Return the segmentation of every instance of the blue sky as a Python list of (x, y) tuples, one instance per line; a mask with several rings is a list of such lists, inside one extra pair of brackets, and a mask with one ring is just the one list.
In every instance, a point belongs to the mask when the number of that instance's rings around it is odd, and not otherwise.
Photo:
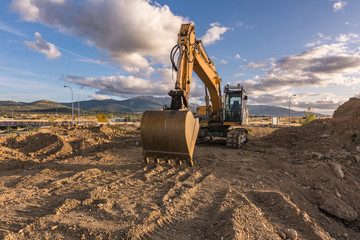
[[(174, 85), (175, 79), (170, 66), (169, 53), (175, 43), (181, 23), (194, 22), (196, 29), (196, 37), (203, 40), (207, 51), (215, 63), (217, 71), (223, 80), (223, 85), (240, 83), (246, 87), (250, 104), (263, 104), (287, 107), (290, 95), (297, 94), (291, 99), (294, 109), (305, 110), (309, 107), (318, 112), (331, 114), (339, 105), (351, 97), (358, 95), (360, 90), (360, 0), (252, 0), (205, 1), (91, 0), (78, 1), (70, 0), (1, 0), (0, 5), (0, 100), (9, 100), (29, 102), (42, 99), (64, 102), (71, 101), (70, 90), (62, 86), (67, 85), (73, 87), (75, 100), (104, 99), (108, 98), (121, 99), (142, 95), (165, 96)], [(202, 101), (204, 92), (202, 82), (194, 74), (191, 96), (194, 101)]]

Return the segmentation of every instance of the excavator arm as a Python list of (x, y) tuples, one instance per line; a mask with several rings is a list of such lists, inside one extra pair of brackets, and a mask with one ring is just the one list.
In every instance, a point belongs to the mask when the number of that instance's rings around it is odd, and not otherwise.
[[(183, 24), (180, 29), (177, 45), (172, 50), (170, 55), (173, 68), (177, 73), (175, 88), (175, 91), (170, 91), (169, 94), (172, 98), (170, 109), (174, 110), (181, 109), (188, 109), (189, 105), (190, 90), (192, 74), (193, 70), (205, 85), (207, 107), (209, 108), (209, 97), (207, 93), (209, 93), (211, 102), (212, 109), (208, 111), (210, 115), (210, 119), (221, 122), (223, 109), (220, 82), (221, 84), (221, 79), (217, 73), (214, 64), (210, 59), (206, 52), (201, 40), (196, 40), (195, 35), (195, 27), (191, 22), (189, 24)], [(174, 60), (176, 52), (179, 51), (177, 63)]]
[[(208, 56), (200, 40), (196, 40), (195, 35), (195, 29), (194, 24), (190, 23), (181, 25), (177, 43), (172, 50), (170, 56), (173, 68), (177, 73), (175, 88), (168, 93), (172, 98), (170, 107), (162, 110), (154, 111), (145, 111), (142, 117), (141, 126), (141, 138), (145, 163), (149, 163), (149, 158), (153, 158), (157, 163), (161, 157), (168, 161), (175, 158), (178, 164), (185, 160), (191, 166), (193, 166), (193, 154), (195, 145), (199, 130), (199, 121), (189, 109), (189, 103), (192, 72), (195, 72), (205, 85), (206, 101), (207, 108), (210, 121), (222, 122), (223, 109), (220, 85), (221, 80), (218, 76), (213, 63)], [(211, 106), (210, 107), (208, 92), (211, 100)], [(175, 62), (175, 55), (177, 58)]]

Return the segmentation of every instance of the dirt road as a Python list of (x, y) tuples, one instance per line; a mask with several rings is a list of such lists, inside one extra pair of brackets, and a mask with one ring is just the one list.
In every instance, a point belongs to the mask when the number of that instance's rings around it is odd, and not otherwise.
[(145, 165), (142, 160), (142, 148), (137, 144), (140, 140), (139, 131), (134, 128), (111, 128), (107, 126), (80, 128), (50, 128), (36, 133), (0, 138), (0, 239), (360, 239), (360, 222), (358, 216), (360, 209), (360, 148), (360, 131), (360, 99), (353, 99), (339, 108), (333, 119), (316, 121), (299, 128), (281, 129), (263, 138), (252, 139), (240, 150), (228, 149), (221, 141), (196, 145), (194, 157), (195, 168), (162, 163)]

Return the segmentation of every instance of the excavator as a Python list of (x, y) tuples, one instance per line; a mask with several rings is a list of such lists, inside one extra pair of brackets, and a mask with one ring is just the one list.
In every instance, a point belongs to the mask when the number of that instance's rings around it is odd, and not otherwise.
[[(176, 77), (175, 90), (171, 90), (168, 94), (171, 98), (171, 102), (170, 107), (165, 106), (160, 110), (145, 111), (142, 117), (141, 124), (141, 141), (143, 148), (144, 162), (148, 164), (151, 157), (157, 164), (161, 158), (169, 164), (171, 159), (176, 160), (177, 164), (181, 165), (182, 161), (186, 162), (189, 166), (193, 166), (193, 155), (197, 138), (214, 137), (221, 137), (226, 138), (226, 146), (232, 148), (240, 148), (247, 140), (247, 129), (238, 127), (247, 121), (247, 113), (246, 104), (247, 96), (244, 88), (240, 85), (235, 86), (225, 85), (223, 96), (220, 84), (222, 80), (217, 73), (213, 62), (208, 55), (201, 41), (195, 38), (195, 27), (193, 23), (182, 24), (178, 36), (178, 41), (171, 51), (170, 56), (172, 67), (177, 73)], [(205, 86), (205, 101), (206, 105), (198, 107), (195, 117), (189, 106), (190, 90), (193, 70)]]

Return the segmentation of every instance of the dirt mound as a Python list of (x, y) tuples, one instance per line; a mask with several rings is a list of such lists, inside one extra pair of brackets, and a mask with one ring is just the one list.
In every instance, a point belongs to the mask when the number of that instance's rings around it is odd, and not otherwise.
[(38, 134), (28, 135), (21, 135), (11, 138), (10, 137), (7, 141), (7, 146), (11, 148), (20, 149), (20, 151), (26, 154), (39, 152), (37, 153), (41, 154), (45, 154), (44, 155), (48, 154), (58, 146), (56, 145), (62, 145), (61, 141), (59, 137), (53, 134), (47, 133), (36, 133)]
[[(229, 149), (221, 145), (203, 143), (196, 146), (194, 156), (195, 167), (190, 168), (173, 164), (143, 164), (142, 147), (137, 147), (140, 134), (136, 126), (66, 127), (56, 127), (21, 136), (0, 138), (0, 225), (0, 239), (205, 239), (293, 239), (338, 240), (360, 239), (360, 175), (360, 153), (349, 150), (357, 144), (357, 137), (351, 137), (350, 133), (358, 133), (358, 127), (353, 123), (346, 125), (348, 118), (335, 118), (328, 120), (318, 120), (298, 128), (288, 128), (277, 131), (262, 139), (250, 139), (243, 149)], [(55, 153), (48, 156), (36, 155), (56, 144), (61, 142), (63, 146)], [(47, 142), (41, 143), (41, 136)]]
[(359, 118), (360, 116), (360, 98), (350, 98), (347, 102), (338, 107), (338, 109), (334, 112), (333, 117), (334, 118), (345, 118), (349, 119), (354, 118)]
[(332, 119), (324, 120), (315, 120), (310, 123), (297, 128), (286, 128), (276, 131), (265, 137), (265, 140), (275, 146), (285, 147), (293, 150), (316, 151), (324, 154), (333, 151), (339, 152), (344, 151), (350, 152), (355, 151), (357, 146), (360, 145), (360, 99), (352, 98), (350, 100), (342, 105), (336, 110)]
[(99, 129), (99, 131), (107, 135), (113, 134), (114, 133), (113, 129), (108, 126), (104, 124), (105, 125), (101, 125)]

